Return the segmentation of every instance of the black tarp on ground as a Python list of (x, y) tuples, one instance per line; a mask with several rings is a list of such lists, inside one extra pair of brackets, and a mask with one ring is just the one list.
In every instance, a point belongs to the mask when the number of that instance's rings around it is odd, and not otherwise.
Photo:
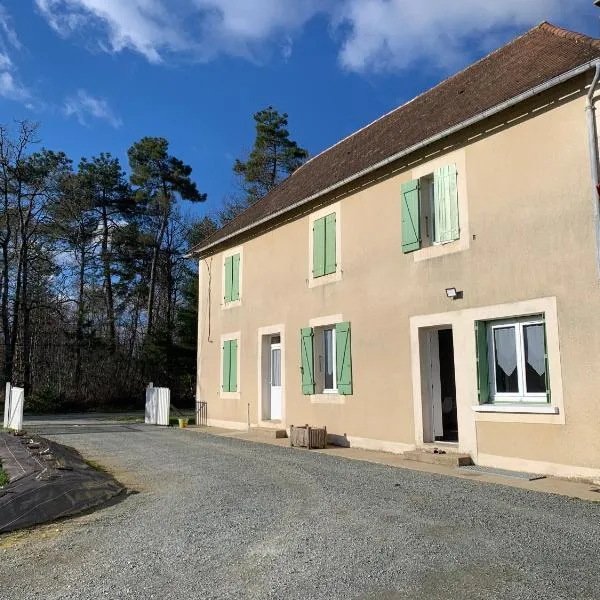
[(62, 517), (75, 515), (104, 503), (123, 492), (124, 488), (110, 476), (89, 466), (75, 450), (36, 436), (18, 436), (4, 432), (0, 434), (0, 458), (3, 469), (9, 474), (10, 482), (0, 489), (0, 534), (55, 520)]

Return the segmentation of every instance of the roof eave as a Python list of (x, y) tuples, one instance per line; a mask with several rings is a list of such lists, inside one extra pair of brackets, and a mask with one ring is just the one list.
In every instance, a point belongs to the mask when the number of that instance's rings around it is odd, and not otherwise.
[(256, 228), (287, 213), (297, 209), (319, 198), (377, 170), (393, 162), (440, 140), (484, 120), (551, 88), (580, 75), (600, 64), (600, 58), (585, 63), (505, 101), (437, 134), (426, 139), (348, 177), (318, 192), (280, 210), (276, 211), (257, 221), (203, 247), (191, 250), (185, 257), (190, 258), (200, 258), (211, 254), (207, 251), (230, 240)]

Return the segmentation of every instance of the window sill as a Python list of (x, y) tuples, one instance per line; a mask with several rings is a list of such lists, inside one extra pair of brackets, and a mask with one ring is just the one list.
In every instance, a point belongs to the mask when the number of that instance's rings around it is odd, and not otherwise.
[(346, 396), (335, 392), (323, 392), (323, 393), (311, 395), (310, 398), (311, 403), (316, 404), (345, 404), (345, 400)]
[(472, 406), (473, 412), (486, 413), (503, 413), (526, 414), (549, 414), (554, 415), (559, 414), (559, 407), (550, 405), (545, 406), (535, 405), (529, 405), (524, 404), (520, 405), (510, 404), (505, 405), (499, 404), (484, 404)]
[(308, 281), (308, 287), (312, 288), (331, 283), (339, 281), (342, 279), (342, 272), (338, 265), (338, 268), (335, 272), (325, 275), (317, 277), (313, 277), (312, 272), (310, 275)]
[(228, 302), (221, 305), (221, 309), (223, 310), (227, 310), (229, 309), (238, 307), (242, 305), (242, 302), (240, 298), (239, 300)]
[(465, 233), (461, 237), (456, 240), (445, 242), (441, 242), (426, 246), (412, 252), (413, 258), (415, 262), (432, 259), (449, 254), (463, 251), (469, 249), (469, 241)]

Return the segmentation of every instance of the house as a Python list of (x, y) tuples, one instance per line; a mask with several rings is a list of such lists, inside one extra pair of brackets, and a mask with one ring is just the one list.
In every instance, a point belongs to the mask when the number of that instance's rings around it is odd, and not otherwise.
[(597, 184), (598, 147), (593, 107), (600, 61), (600, 41), (544, 23), (314, 157), (269, 194), (192, 250), (200, 265), (200, 286), (197, 400), (205, 404), (209, 425), (245, 429), (248, 425), (279, 428), (306, 423), (322, 426), (351, 446), (400, 452), (441, 444), (471, 455), (475, 464), (571, 477), (600, 478), (600, 239)]

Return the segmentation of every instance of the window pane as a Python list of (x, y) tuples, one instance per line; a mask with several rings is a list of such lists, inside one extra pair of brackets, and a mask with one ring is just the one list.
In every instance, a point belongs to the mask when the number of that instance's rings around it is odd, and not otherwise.
[(334, 348), (333, 347), (333, 329), (324, 329), (324, 353), (325, 357), (324, 382), (324, 389), (334, 389), (333, 357)]
[(271, 354), (271, 366), (272, 370), (271, 377), (271, 385), (275, 387), (281, 386), (281, 349), (272, 349)]
[(529, 393), (546, 393), (546, 365), (545, 356), (544, 327), (543, 323), (542, 324), (528, 325), (523, 327), (524, 337), (526, 391)]
[(505, 328), (494, 328), (493, 332), (496, 380), (496, 393), (519, 393), (515, 331), (515, 327), (507, 327)]

